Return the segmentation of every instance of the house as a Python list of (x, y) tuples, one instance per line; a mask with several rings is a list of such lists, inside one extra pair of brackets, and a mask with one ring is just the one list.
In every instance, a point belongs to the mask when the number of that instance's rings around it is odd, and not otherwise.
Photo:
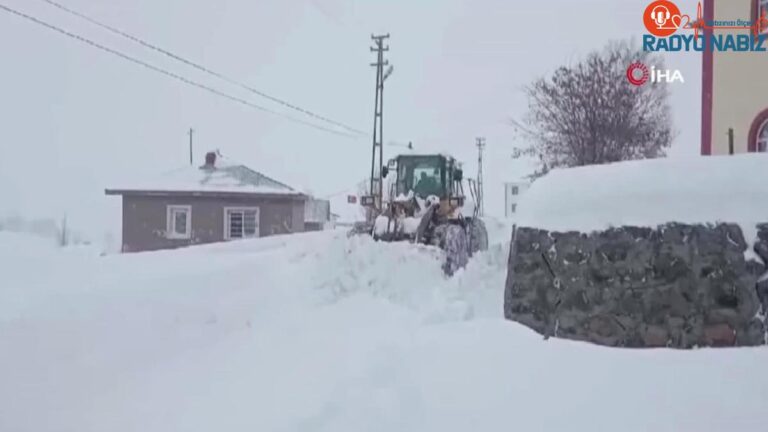
[(158, 178), (127, 187), (105, 190), (107, 195), (122, 196), (122, 252), (132, 252), (175, 248), (191, 245), (304, 231), (305, 204), (307, 196), (280, 182), (240, 164), (229, 162), (216, 152), (208, 152), (205, 157), (205, 165), (198, 167), (191, 166), (168, 173)]
[(518, 210), (517, 207), (521, 194), (530, 187), (530, 182), (520, 181), (514, 182), (505, 182), (505, 217), (515, 217)]
[(345, 195), (340, 194), (330, 198), (331, 204), (334, 214), (331, 219), (334, 219), (334, 226), (341, 226), (345, 227), (352, 226), (357, 222), (364, 221), (365, 210), (360, 204), (357, 195)]
[(330, 228), (331, 222), (330, 201), (311, 198), (306, 200), (304, 218), (306, 231), (318, 231)]
[[(730, 154), (730, 132), (732, 129), (733, 153), (756, 152), (765, 152), (768, 148), (768, 55), (764, 52), (744, 52), (713, 50), (707, 49), (703, 51), (702, 122), (702, 133), (701, 154), (706, 155)], [(764, 18), (768, 13), (768, 0), (704, 0), (703, 17), (705, 23), (735, 21), (765, 22)], [(750, 29), (705, 29), (704, 34), (708, 40), (712, 34), (750, 34)], [(768, 27), (764, 23), (759, 30), (762, 38), (768, 39)], [(768, 47), (768, 40), (764, 40), (763, 45)]]

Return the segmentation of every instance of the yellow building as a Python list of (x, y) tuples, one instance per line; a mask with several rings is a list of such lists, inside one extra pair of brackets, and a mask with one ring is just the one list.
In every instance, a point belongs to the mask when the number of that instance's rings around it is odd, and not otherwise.
[[(703, 55), (702, 121), (702, 135), (701, 154), (706, 155), (728, 154), (730, 150), (730, 129), (733, 135), (733, 153), (768, 151), (768, 52), (751, 52), (717, 51), (706, 49)], [(746, 20), (757, 22), (768, 12), (768, 0), (704, 0), (703, 20), (707, 23)], [(712, 35), (735, 33), (745, 34), (751, 30), (709, 28), (704, 30), (705, 37)], [(768, 39), (768, 29), (763, 26), (761, 37)], [(768, 49), (768, 40), (762, 44)]]

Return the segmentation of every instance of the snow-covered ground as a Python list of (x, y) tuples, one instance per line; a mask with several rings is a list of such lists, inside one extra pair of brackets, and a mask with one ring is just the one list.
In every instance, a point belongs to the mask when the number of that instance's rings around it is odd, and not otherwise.
[(506, 430), (601, 431), (766, 430), (765, 409), (768, 405), (768, 349), (622, 350), (558, 340), (545, 340), (521, 326), (501, 318), (510, 226), (490, 221), (492, 249), (474, 259), (466, 270), (450, 280), (442, 276), (440, 251), (401, 244), (379, 244), (362, 237), (347, 239), (343, 231), (313, 233), (142, 254), (102, 256), (87, 248), (60, 249), (26, 236), (0, 232), (0, 432), (160, 431), (483, 431)]

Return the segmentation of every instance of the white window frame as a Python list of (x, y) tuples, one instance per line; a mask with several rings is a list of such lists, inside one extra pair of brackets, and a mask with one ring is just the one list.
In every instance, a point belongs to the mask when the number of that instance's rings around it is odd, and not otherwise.
[[(190, 239), (191, 237), (192, 213), (190, 205), (166, 205), (166, 238), (173, 239)], [(178, 234), (175, 229), (175, 223), (174, 212), (181, 211), (185, 212), (187, 221), (186, 225), (185, 234)]]
[[(223, 211), (224, 217), (223, 216), (224, 222), (223, 227), (225, 240), (236, 240), (260, 237), (260, 208), (255, 206), (245, 207), (239, 206), (237, 207), (224, 207)], [(247, 236), (243, 233), (243, 237), (230, 237), (230, 221), (229, 216), (230, 212), (245, 212), (248, 211), (255, 211), (256, 223), (254, 235)]]
[(757, 152), (768, 152), (768, 137), (764, 138), (762, 136), (763, 132), (768, 130), (768, 120), (765, 120), (757, 130), (756, 144), (755, 148)]

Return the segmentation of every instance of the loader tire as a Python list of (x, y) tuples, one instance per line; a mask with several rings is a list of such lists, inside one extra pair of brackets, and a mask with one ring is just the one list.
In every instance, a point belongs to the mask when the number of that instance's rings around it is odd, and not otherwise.
[(444, 224), (435, 228), (435, 235), (439, 243), (439, 247), (445, 251), (446, 259), (443, 268), (446, 275), (451, 276), (460, 269), (465, 267), (469, 259), (469, 250), (468, 237), (465, 228), (457, 224)]
[(467, 221), (466, 227), (469, 238), (469, 254), (471, 256), (480, 251), (488, 250), (489, 244), (487, 229), (483, 220), (479, 218), (472, 218)]

